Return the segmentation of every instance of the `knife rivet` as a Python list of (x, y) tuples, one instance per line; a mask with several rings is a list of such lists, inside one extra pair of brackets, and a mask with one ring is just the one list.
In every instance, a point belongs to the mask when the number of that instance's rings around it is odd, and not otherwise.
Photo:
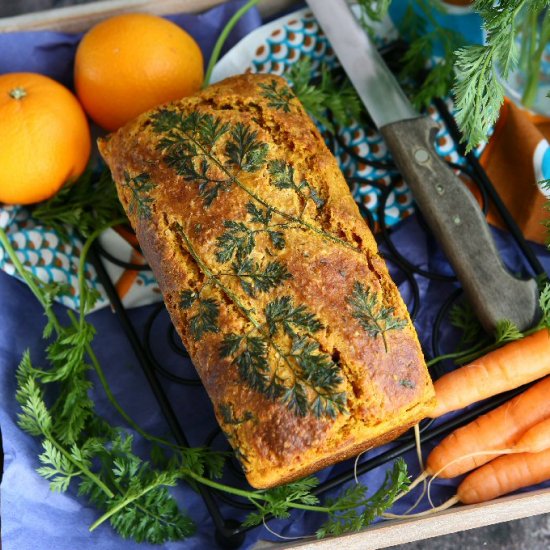
[(414, 156), (415, 159), (417, 163), (421, 164), (425, 164), (429, 159), (429, 154), (427, 150), (423, 148), (420, 148), (415, 151)]
[(453, 218), (453, 221), (455, 225), (460, 225), (461, 223), (461, 219), (459, 215), (455, 215)]
[(436, 191), (437, 191), (439, 195), (443, 195), (445, 191), (444, 185), (438, 184), (436, 186)]

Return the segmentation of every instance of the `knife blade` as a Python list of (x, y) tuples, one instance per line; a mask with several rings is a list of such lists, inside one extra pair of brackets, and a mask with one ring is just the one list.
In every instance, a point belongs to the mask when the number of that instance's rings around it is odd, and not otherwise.
[(482, 210), (470, 191), (437, 154), (434, 143), (438, 127), (429, 117), (422, 116), (414, 109), (368, 35), (361, 26), (345, 0), (306, 0), (354, 87), (384, 139), (400, 172), (410, 188), (416, 203), (447, 257), (464, 289), (466, 295), (485, 330), (493, 333), (498, 322), (505, 319), (513, 321), (521, 331), (531, 327), (539, 316), (537, 283), (534, 279), (518, 279), (510, 273), (503, 263)]

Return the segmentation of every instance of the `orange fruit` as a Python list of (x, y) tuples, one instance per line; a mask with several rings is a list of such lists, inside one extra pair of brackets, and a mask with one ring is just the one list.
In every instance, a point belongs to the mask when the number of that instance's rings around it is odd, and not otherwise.
[(43, 75), (32, 73), (9, 73), (0, 76), (0, 202), (12, 204), (30, 204), (44, 200), (54, 195), (67, 180), (80, 176), (86, 167), (91, 152), (91, 141), (88, 123), (84, 111), (73, 94), (62, 85)]
[(75, 85), (78, 96), (87, 113), (101, 127), (110, 131), (117, 129), (138, 115), (162, 103), (190, 95), (199, 89), (203, 81), (203, 57), (199, 47), (192, 37), (176, 25), (158, 16), (137, 13), (116, 16), (97, 24), (84, 36), (77, 49), (75, 61)]

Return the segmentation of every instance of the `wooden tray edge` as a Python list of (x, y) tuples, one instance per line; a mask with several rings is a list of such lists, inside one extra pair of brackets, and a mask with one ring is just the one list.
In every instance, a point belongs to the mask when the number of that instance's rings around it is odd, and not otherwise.
[(335, 538), (329, 538), (321, 540), (309, 539), (303, 542), (275, 543), (259, 541), (252, 550), (271, 550), (275, 548), (283, 550), (293, 549), (306, 550), (334, 550), (336, 545), (347, 550), (374, 550), (453, 533), (550, 512), (550, 488), (506, 497), (480, 504), (454, 507), (442, 512), (421, 518), (411, 518), (400, 521), (396, 520), (380, 523), (360, 532)]
[[(100, 1), (37, 12), (5, 18), (0, 18), (0, 33), (21, 31), (42, 30), (77, 33), (85, 31), (96, 23), (108, 17), (128, 12), (146, 12), (161, 15), (172, 13), (194, 13), (206, 10), (224, 2), (223, 0), (103, 0)], [(258, 6), (262, 16), (269, 16), (281, 10), (296, 4), (298, 0), (262, 0)]]
[[(318, 541), (313, 539), (303, 542), (277, 543), (259, 542), (254, 546), (254, 550), (265, 550), (275, 548), (284, 550), (296, 548), (303, 550), (333, 550), (337, 541), (342, 542), (346, 550), (372, 550), (425, 539), (461, 531), (550, 512), (550, 488), (538, 491), (516, 495), (477, 505), (455, 507), (443, 512), (428, 517), (381, 523), (359, 533)], [(224, 0), (104, 0), (95, 2), (0, 19), (0, 33), (21, 31), (44, 30), (63, 32), (83, 32), (102, 19), (122, 13), (133, 11), (140, 11), (162, 15), (170, 13), (196, 13), (221, 4)], [(299, 0), (263, 0), (258, 7), (263, 16), (268, 16), (296, 4)]]

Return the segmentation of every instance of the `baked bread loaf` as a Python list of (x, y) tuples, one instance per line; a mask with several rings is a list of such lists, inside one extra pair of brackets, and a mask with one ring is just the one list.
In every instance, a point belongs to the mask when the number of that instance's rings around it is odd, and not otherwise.
[(336, 161), (298, 100), (280, 76), (250, 74), (230, 78), (193, 96), (160, 107), (141, 116), (100, 143), (100, 151), (111, 170), (121, 199), (145, 256), (157, 278), (169, 312), (212, 401), (218, 421), (237, 454), (252, 486), (263, 489), (293, 480), (388, 441), (425, 417), (434, 404), (434, 393), (417, 338), (405, 306), (377, 250), (376, 242), (361, 216)]

